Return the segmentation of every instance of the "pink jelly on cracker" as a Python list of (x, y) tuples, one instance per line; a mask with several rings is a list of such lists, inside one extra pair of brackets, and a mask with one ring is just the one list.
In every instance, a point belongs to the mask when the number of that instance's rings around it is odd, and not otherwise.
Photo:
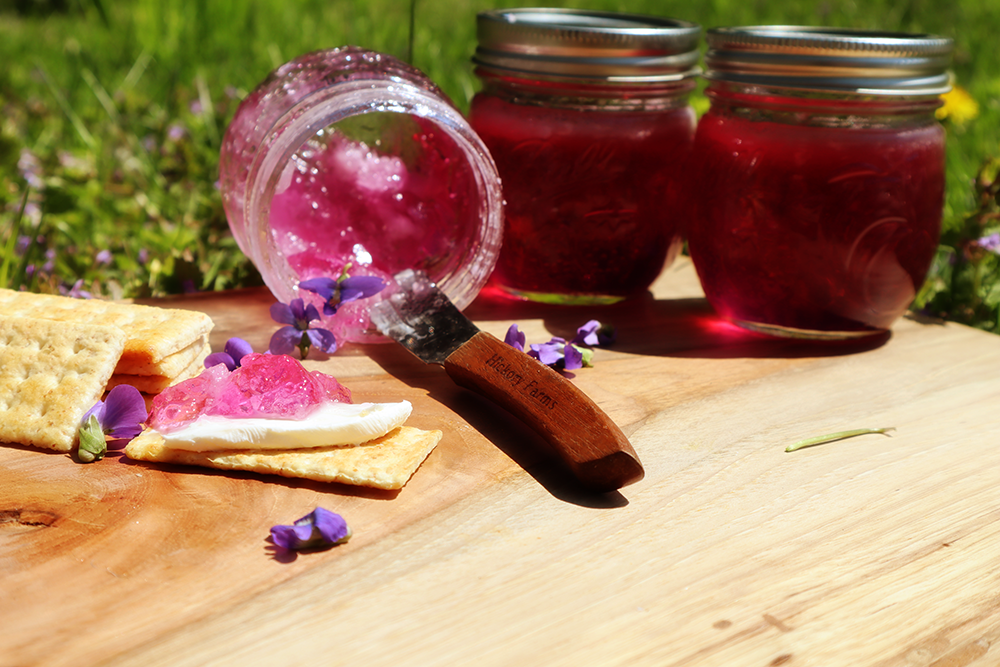
[(334, 402), (351, 403), (351, 392), (331, 376), (315, 371), (307, 371), (298, 360), (286, 355), (267, 355), (254, 353), (243, 357), (240, 367), (230, 372), (221, 364), (207, 369), (200, 375), (168, 388), (154, 398), (148, 425), (163, 434), (180, 429), (202, 415), (215, 415), (235, 419), (244, 418), (303, 419), (321, 403)]

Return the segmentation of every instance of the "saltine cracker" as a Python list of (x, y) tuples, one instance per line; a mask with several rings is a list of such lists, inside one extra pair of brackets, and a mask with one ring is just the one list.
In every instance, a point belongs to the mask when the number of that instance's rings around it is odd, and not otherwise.
[(77, 299), (60, 296), (0, 289), (0, 311), (9, 316), (29, 317), (66, 322), (81, 322), (118, 327), (125, 331), (128, 341), (119, 361), (124, 370), (139, 366), (153, 364), (194, 344), (209, 333), (213, 326), (211, 318), (203, 313), (180, 309), (170, 309), (92, 299)]
[(4, 315), (0, 322), (0, 440), (65, 452), (69, 452), (76, 446), (81, 419), (87, 410), (99, 401), (124, 349), (126, 334), (116, 327)]
[(359, 445), (289, 450), (228, 450), (199, 452), (171, 449), (165, 446), (161, 435), (154, 430), (146, 430), (126, 446), (125, 455), (134, 459), (166, 463), (174, 463), (234, 471), (243, 471), (328, 482), (337, 482), (389, 490), (401, 489), (442, 438), (441, 430), (427, 431), (403, 425), (383, 436)]

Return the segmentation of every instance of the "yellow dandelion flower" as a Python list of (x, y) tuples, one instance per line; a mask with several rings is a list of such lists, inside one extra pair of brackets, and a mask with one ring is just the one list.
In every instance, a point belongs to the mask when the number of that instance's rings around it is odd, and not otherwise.
[(966, 90), (956, 85), (947, 93), (941, 96), (942, 104), (934, 113), (939, 120), (947, 119), (958, 125), (962, 125), (978, 116), (979, 110), (979, 105)]

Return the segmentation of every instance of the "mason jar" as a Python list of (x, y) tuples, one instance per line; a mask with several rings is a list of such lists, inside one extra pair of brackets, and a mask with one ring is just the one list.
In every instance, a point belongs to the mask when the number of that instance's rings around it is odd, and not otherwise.
[(517, 9), (481, 12), (477, 18), (478, 45), (473, 60), (482, 87), (471, 103), (470, 123), (491, 151), (501, 177), (506, 204), (504, 240), (490, 284), (515, 297), (557, 303), (606, 303), (643, 293), (682, 247), (685, 216), (680, 206), (680, 175), (687, 169), (696, 120), (687, 98), (696, 83), (700, 26), (669, 18), (563, 9)]
[[(501, 240), (503, 203), (498, 175), (488, 150), (447, 96), (420, 71), (392, 57), (356, 47), (344, 47), (306, 54), (274, 70), (240, 105), (224, 136), (220, 160), (220, 181), (223, 203), (234, 237), (279, 301), (318, 298), (296, 289), (301, 279), (376, 274), (391, 284), (393, 275), (406, 268), (422, 269), (461, 309), (468, 305), (485, 284), (494, 265)], [(345, 304), (326, 325), (343, 341), (381, 340), (370, 330), (367, 312), (371, 299)]]
[(692, 174), (693, 220), (688, 232), (689, 251), (707, 297), (720, 315), (743, 327), (778, 336), (833, 339), (861, 337), (885, 331), (905, 312), (926, 278), (939, 239), (945, 187), (945, 133), (933, 115), (948, 87), (952, 40), (936, 36), (785, 26), (715, 28), (707, 33), (706, 75), (710, 108), (699, 121)]

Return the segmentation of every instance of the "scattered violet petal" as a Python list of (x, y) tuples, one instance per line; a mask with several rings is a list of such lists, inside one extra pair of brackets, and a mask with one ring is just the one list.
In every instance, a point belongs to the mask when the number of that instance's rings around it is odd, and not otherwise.
[(320, 534), (325, 542), (335, 544), (344, 541), (350, 537), (351, 532), (345, 521), (341, 515), (329, 511), (318, 507), (312, 514), (312, 522), (314, 527)]
[(582, 350), (573, 345), (569, 343), (564, 345), (563, 368), (566, 370), (575, 370), (583, 367), (584, 366)]
[[(598, 320), (590, 320), (578, 329), (575, 337), (569, 342), (560, 337), (554, 337), (544, 344), (531, 344), (527, 354), (542, 363), (560, 370), (573, 370), (591, 366), (594, 353), (592, 347), (609, 344), (615, 340), (615, 332), (613, 326), (601, 324)], [(514, 323), (509, 328), (505, 337), (505, 343), (524, 352), (525, 334), (519, 330), (518, 324)]]
[(245, 340), (237, 337), (233, 337), (227, 340), (223, 352), (215, 352), (207, 356), (204, 363), (206, 369), (221, 363), (225, 365), (230, 372), (241, 366), (241, 360), (247, 355), (253, 353), (252, 346)]
[(270, 530), (270, 536), (275, 545), (281, 548), (289, 550), (307, 550), (328, 548), (348, 541), (351, 536), (351, 531), (346, 522), (340, 515), (318, 507), (313, 512), (295, 521), (293, 525), (275, 525)]
[(546, 365), (554, 365), (563, 359), (564, 355), (564, 350), (566, 343), (565, 339), (558, 337), (553, 337), (549, 342), (541, 344), (531, 344), (529, 355)]
[(139, 434), (142, 429), (141, 425), (148, 417), (144, 399), (139, 391), (131, 385), (118, 385), (110, 390), (104, 403), (104, 413), (101, 422), (104, 432), (113, 439), (123, 439), (130, 440)]
[(132, 385), (119, 385), (110, 390), (105, 401), (99, 401), (85, 413), (81, 421), (80, 436), (80, 444), (77, 457), (84, 463), (100, 460), (108, 450), (122, 449), (129, 441), (141, 432), (143, 424), (148, 417), (144, 400), (140, 392)]
[(610, 325), (603, 325), (597, 320), (590, 320), (578, 329), (576, 335), (571, 342), (576, 345), (586, 345), (592, 347), (608, 345), (614, 342), (616, 337), (615, 329)]
[(216, 352), (208, 355), (205, 360), (204, 363), (205, 368), (210, 368), (213, 366), (220, 364), (224, 364), (229, 371), (235, 370), (238, 366), (237, 362), (228, 354), (224, 352)]
[(525, 333), (520, 331), (518, 326), (515, 322), (509, 328), (505, 336), (504, 342), (518, 350), (523, 352), (526, 339)]
[(105, 402), (100, 400), (86, 412), (81, 419), (81, 423), (86, 423), (91, 416), (96, 416), (99, 422), (103, 420), (105, 409)]
[(231, 356), (238, 365), (246, 355), (253, 353), (253, 349), (250, 343), (241, 338), (235, 337), (231, 337), (227, 342), (223, 350)]
[(306, 547), (300, 546), (307, 543), (312, 535), (312, 527), (304, 525), (278, 525), (272, 527), (270, 531), (272, 541), (279, 547), (290, 550), (297, 550)]

